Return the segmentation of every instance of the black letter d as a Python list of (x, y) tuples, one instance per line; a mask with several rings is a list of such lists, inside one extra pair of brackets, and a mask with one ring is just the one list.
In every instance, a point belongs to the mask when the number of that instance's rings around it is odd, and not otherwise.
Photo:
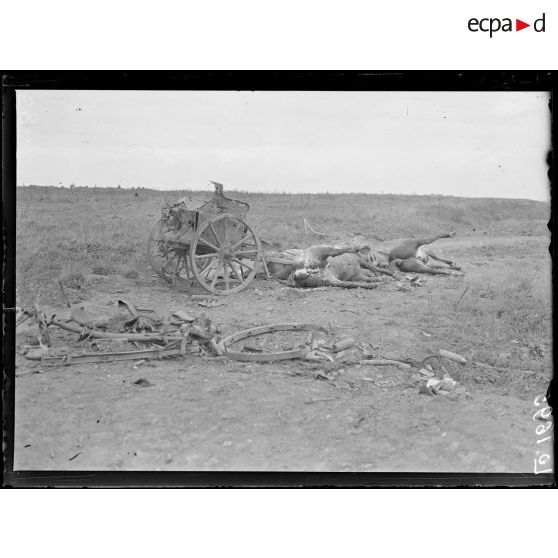
[[(535, 20), (533, 27), (536, 32), (545, 32), (545, 13), (543, 13), (541, 18)], [(540, 28), (538, 28), (539, 21), (541, 24), (542, 22), (542, 27)]]

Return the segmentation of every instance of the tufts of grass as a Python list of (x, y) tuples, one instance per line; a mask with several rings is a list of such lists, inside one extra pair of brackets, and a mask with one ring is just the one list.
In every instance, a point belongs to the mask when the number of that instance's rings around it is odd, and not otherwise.
[(86, 285), (86, 270), (83, 265), (75, 262), (69, 262), (64, 264), (60, 273), (58, 280), (63, 286), (72, 289), (83, 289)]
[[(57, 297), (56, 277), (67, 262), (81, 262), (90, 269), (113, 273), (123, 265), (141, 272), (149, 267), (146, 257), (146, 240), (152, 223), (159, 218), (162, 205), (186, 195), (208, 200), (213, 194), (209, 191), (160, 191), (141, 189), (141, 196), (127, 189), (78, 187), (71, 189), (52, 187), (29, 186), (17, 188), (16, 275), (18, 290), (24, 300), (32, 299), (39, 285), (51, 291), (43, 293), (46, 298)], [(250, 203), (251, 208), (247, 220), (262, 239), (275, 246), (302, 248), (318, 243), (329, 243), (347, 239), (356, 230), (373, 242), (405, 237), (424, 236), (456, 229), (457, 233), (467, 233), (472, 229), (523, 233), (545, 234), (548, 217), (548, 204), (523, 200), (480, 200), (435, 196), (408, 196), (365, 194), (269, 194), (225, 191), (229, 197)], [(326, 233), (324, 237), (306, 234), (304, 228), (305, 217), (317, 231)]]
[(125, 266), (121, 266), (120, 271), (121, 276), (128, 279), (134, 279), (138, 278), (139, 274), (139, 272), (134, 268), (129, 266), (123, 265)]
[(459, 322), (472, 324), (493, 337), (525, 340), (529, 341), (550, 334), (551, 313), (549, 277), (534, 274), (530, 271), (523, 270), (513, 274), (497, 277), (473, 278), (470, 283), (471, 288), (456, 309), (456, 317)]
[[(438, 297), (430, 299), (423, 316), (430, 329), (444, 339), (444, 348), (461, 354), (467, 358), (469, 364), (463, 368), (458, 365), (448, 364), (450, 375), (474, 391), (489, 391), (495, 389), (509, 396), (528, 398), (535, 393), (545, 391), (552, 371), (551, 352), (552, 327), (550, 274), (534, 272), (511, 263), (506, 266), (487, 266), (470, 270), (458, 289), (449, 285), (447, 290)], [(484, 363), (490, 367), (477, 367), (474, 362)]]
[(93, 266), (92, 267), (92, 273), (99, 275), (107, 276), (112, 274), (115, 270), (114, 267), (106, 265), (107, 264), (97, 264)]

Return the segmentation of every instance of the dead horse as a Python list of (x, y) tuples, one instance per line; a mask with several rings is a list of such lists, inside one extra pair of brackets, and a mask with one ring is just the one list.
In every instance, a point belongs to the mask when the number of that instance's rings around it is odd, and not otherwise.
[(398, 259), (393, 260), (390, 264), (390, 269), (397, 268), (400, 272), (415, 273), (440, 274), (451, 275), (452, 271), (448, 268), (436, 267), (432, 267), (428, 266), (418, 259), (413, 257), (414, 258), (408, 258), (404, 260)]
[(348, 288), (360, 288), (371, 289), (376, 288), (380, 279), (374, 276), (371, 270), (361, 268), (362, 258), (354, 254), (345, 253), (345, 254), (327, 258), (327, 264), (325, 268), (305, 268), (293, 270), (286, 283), (290, 286), (306, 288), (313, 288), (325, 286)]
[[(409, 261), (409, 265), (405, 266), (411, 271), (415, 272), (430, 273), (410, 259), (415, 260), (420, 264), (426, 264), (429, 258), (442, 262), (455, 269), (461, 269), (453, 261), (442, 258), (433, 253), (426, 245), (430, 244), (441, 238), (451, 238), (455, 237), (455, 232), (451, 232), (422, 239), (408, 239), (403, 241), (392, 249), (388, 255), (388, 259), (391, 263), (396, 260)], [(401, 269), (400, 265), (396, 266)]]
[(455, 232), (450, 232), (432, 237), (420, 239), (406, 239), (390, 250), (388, 257), (390, 262), (396, 259), (405, 260), (411, 258), (416, 258), (420, 247), (426, 244), (430, 244), (441, 238), (451, 238), (455, 236)]

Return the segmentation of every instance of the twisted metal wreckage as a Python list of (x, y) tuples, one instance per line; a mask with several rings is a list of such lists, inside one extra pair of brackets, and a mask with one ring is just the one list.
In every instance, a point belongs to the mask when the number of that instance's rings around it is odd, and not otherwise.
[[(214, 181), (215, 194), (208, 202), (183, 198), (162, 208), (162, 216), (153, 226), (149, 234), (147, 245), (148, 260), (159, 277), (172, 284), (200, 285), (209, 295), (190, 295), (204, 306), (218, 305), (204, 300), (216, 295), (230, 295), (244, 290), (256, 276), (284, 281), (288, 287), (314, 288), (319, 287), (376, 288), (382, 277), (396, 279), (399, 290), (408, 290), (423, 284), (417, 275), (407, 276), (401, 273), (411, 267), (417, 271), (416, 262), (424, 266), (429, 255), (447, 265), (447, 270), (433, 272), (450, 273), (460, 269), (453, 262), (436, 257), (422, 246), (445, 235), (421, 241), (408, 241), (388, 253), (373, 250), (359, 238), (333, 245), (319, 244), (306, 249), (270, 250), (264, 253), (261, 241), (245, 220), (250, 206), (246, 203), (228, 199), (223, 194), (223, 185)], [(131, 302), (116, 300), (113, 308), (127, 310), (126, 319), (116, 316), (105, 318), (97, 316), (83, 306), (67, 304), (70, 312), (69, 319), (63, 320), (54, 315), (49, 318), (37, 304), (33, 309), (20, 310), (16, 327), (29, 320), (38, 328), (39, 348), (24, 348), (24, 357), (48, 366), (130, 360), (140, 362), (147, 360), (191, 355), (247, 361), (269, 361), (295, 359), (341, 362), (347, 359), (349, 350), (361, 352), (358, 363), (377, 366), (390, 365), (405, 369), (416, 368), (427, 378), (434, 374), (433, 367), (406, 359), (396, 360), (381, 358), (380, 352), (371, 352), (351, 338), (337, 339), (327, 338), (331, 331), (320, 325), (304, 323), (284, 323), (259, 326), (219, 338), (220, 329), (204, 315), (194, 317), (181, 310), (171, 312), (163, 303), (151, 308), (136, 308)], [(245, 345), (242, 351), (231, 346), (247, 339), (285, 331), (308, 333), (302, 343), (294, 343), (286, 350), (268, 352)], [(54, 354), (49, 333), (51, 325), (76, 334), (79, 341), (88, 341), (95, 351), (76, 354)], [(97, 342), (104, 341), (133, 343), (137, 350), (99, 352)], [(441, 350), (438, 356), (462, 363), (466, 362), (463, 357)], [(402, 284), (401, 279), (408, 279), (409, 285)]]
[[(437, 355), (431, 355), (419, 362), (407, 358), (398, 360), (381, 358), (381, 347), (358, 343), (351, 337), (336, 339), (331, 337), (331, 330), (317, 324), (299, 323), (281, 323), (254, 327), (219, 338), (220, 328), (203, 315), (195, 318), (180, 310), (171, 312), (164, 303), (159, 303), (153, 308), (138, 308), (124, 300), (115, 300), (114, 308), (127, 310), (126, 319), (115, 315), (109, 318), (96, 316), (80, 305), (70, 305), (70, 318), (63, 320), (54, 315), (49, 318), (37, 304), (30, 310), (19, 309), (16, 327), (21, 327), (29, 320), (37, 330), (38, 348), (26, 347), (20, 353), (31, 361), (37, 361), (43, 368), (90, 363), (103, 363), (117, 361), (134, 361), (134, 369), (148, 360), (198, 355), (206, 358), (229, 359), (248, 362), (265, 362), (298, 359), (309, 361), (327, 361), (333, 364), (348, 362), (360, 365), (381, 366), (392, 366), (415, 373), (414, 378), (423, 384), (420, 390), (431, 395), (467, 394), (449, 377), (440, 360), (445, 359), (464, 365), (468, 362), (461, 355), (440, 349)], [(264, 335), (281, 332), (307, 332), (304, 340), (285, 350), (267, 352), (257, 347), (244, 345), (241, 350), (233, 348), (234, 344)], [(53, 349), (49, 330), (51, 325), (79, 335), (78, 342), (87, 342), (96, 351), (74, 354), (68, 353), (67, 348)], [(103, 341), (132, 343), (136, 350), (102, 352), (97, 346)], [(316, 370), (315, 377), (330, 380), (335, 378), (336, 370)], [(442, 380), (434, 376), (443, 372)]]

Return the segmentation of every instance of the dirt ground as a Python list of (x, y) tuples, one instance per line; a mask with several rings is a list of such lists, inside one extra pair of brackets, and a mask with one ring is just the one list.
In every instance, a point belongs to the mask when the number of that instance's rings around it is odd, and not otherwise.
[[(192, 356), (175, 360), (153, 361), (134, 369), (131, 362), (40, 368), (19, 355), (16, 362), (15, 470), (62, 470), (335, 471), (532, 473), (543, 446), (537, 443), (536, 427), (534, 397), (545, 394), (552, 373), (550, 337), (546, 341), (536, 369), (525, 371), (525, 364), (514, 348), (525, 340), (502, 337), (496, 346), (479, 330), (472, 339), (457, 336), (449, 300), (454, 306), (470, 281), (510, 276), (518, 266), (529, 265), (550, 277), (548, 237), (483, 237), (479, 235), (436, 243), (454, 253), (465, 272), (465, 277), (427, 276), (425, 285), (408, 292), (398, 290), (395, 281), (387, 280), (374, 290), (319, 289), (302, 291), (288, 288), (278, 282), (257, 280), (242, 293), (225, 298), (225, 305), (206, 309), (149, 273), (137, 279), (96, 276), (85, 303), (100, 310), (116, 298), (124, 298), (139, 306), (150, 306), (161, 300), (173, 310), (182, 309), (195, 316), (204, 313), (227, 334), (254, 325), (278, 322), (309, 322), (331, 327), (335, 338), (352, 336), (359, 342), (381, 347), (381, 357), (420, 360), (442, 348), (461, 353), (469, 359), (466, 366), (448, 363), (448, 369), (470, 394), (455, 397), (422, 395), (412, 371), (347, 363), (338, 366), (335, 380), (318, 377), (327, 364), (296, 360), (273, 363), (245, 363)], [(481, 348), (502, 358), (500, 366), (490, 368), (473, 365)], [(56, 330), (52, 333), (55, 345), (69, 343), (77, 336)], [(152, 385), (140, 388), (133, 383), (142, 377)], [(477, 250), (484, 243), (489, 254)], [(68, 310), (55, 309), (60, 317)]]

